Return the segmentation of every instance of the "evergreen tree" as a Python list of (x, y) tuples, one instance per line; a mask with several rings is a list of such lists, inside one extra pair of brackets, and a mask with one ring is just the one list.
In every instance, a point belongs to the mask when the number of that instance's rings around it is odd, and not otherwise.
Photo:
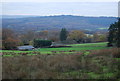
[(116, 23), (110, 25), (109, 30), (108, 42), (108, 46), (114, 46), (112, 45), (119, 47), (120, 47), (120, 19), (119, 17), (118, 22), (114, 22)]
[(65, 41), (67, 38), (67, 32), (66, 28), (62, 28), (60, 34), (60, 39), (61, 41)]
[(114, 41), (115, 37), (115, 32), (114, 34), (115, 30), (114, 32), (115, 28), (114, 30), (115, 26), (114, 24), (111, 24), (109, 28), (109, 32), (108, 41), (108, 43), (109, 41), (108, 46), (113, 46)]
[(120, 18), (118, 19), (117, 28), (117, 33), (116, 35), (117, 39), (116, 37), (117, 41), (117, 47), (120, 47)]

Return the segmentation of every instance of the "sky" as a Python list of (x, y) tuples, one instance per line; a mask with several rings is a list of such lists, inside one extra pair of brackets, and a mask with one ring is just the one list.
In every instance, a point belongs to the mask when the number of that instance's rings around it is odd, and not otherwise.
[(118, 15), (118, 0), (88, 0), (90, 1), (86, 0), (82, 1), (78, 0), (68, 0), (70, 1), (66, 0), (67, 1), (63, 0), (29, 0), (29, 3), (28, 0), (5, 0), (1, 2), (2, 6), (2, 11), (0, 11), (0, 15), (32, 15), (43, 16), (64, 15), (70, 15), (87, 16), (112, 16), (117, 17)]
[(118, 2), (120, 0), (0, 0), (3, 2)]

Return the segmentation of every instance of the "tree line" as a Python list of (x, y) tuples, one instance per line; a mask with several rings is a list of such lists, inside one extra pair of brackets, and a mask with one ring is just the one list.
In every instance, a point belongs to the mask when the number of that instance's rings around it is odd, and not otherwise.
[(53, 31), (51, 30), (47, 31), (49, 30), (39, 31), (27, 30), (27, 31), (23, 33), (19, 33), (14, 31), (11, 29), (7, 28), (3, 28), (2, 31), (2, 39), (0, 41), (2, 41), (2, 47), (0, 47), (0, 49), (14, 49), (18, 46), (25, 45), (34, 45), (35, 41), (35, 39), (43, 40), (41, 42), (44, 40), (48, 40), (49, 42), (49, 40), (53, 42), (59, 42), (68, 44), (73, 43), (71, 44), (80, 43), (85, 43), (100, 42), (104, 42), (108, 41), (108, 46), (111, 46), (120, 47), (120, 18), (118, 18), (118, 21), (110, 25), (109, 29), (108, 30), (109, 32), (107, 33), (95, 32), (91, 34), (87, 34), (85, 31), (81, 30), (69, 30), (69, 31), (65, 28), (60, 29), (62, 30)]
[[(2, 45), (1, 49), (5, 49), (9, 50), (12, 49), (16, 49), (17, 46), (28, 45), (33, 45), (37, 43), (35, 40), (40, 40), (40, 42), (43, 42), (43, 40), (46, 40), (54, 42), (64, 43), (68, 44), (83, 43), (101, 42), (105, 42), (107, 41), (106, 37), (107, 39), (107, 33), (102, 34), (98, 32), (96, 32), (93, 34), (86, 34), (85, 31), (81, 30), (74, 30), (70, 31), (69, 29), (69, 31), (65, 28), (63, 28), (59, 31), (54, 31), (48, 30), (50, 31), (46, 30), (42, 31), (37, 31), (29, 30), (23, 33), (19, 33), (14, 31), (11, 29), (7, 28), (3, 28), (2, 33)], [(48, 44), (47, 41), (46, 44)], [(41, 46), (43, 46), (42, 43)]]

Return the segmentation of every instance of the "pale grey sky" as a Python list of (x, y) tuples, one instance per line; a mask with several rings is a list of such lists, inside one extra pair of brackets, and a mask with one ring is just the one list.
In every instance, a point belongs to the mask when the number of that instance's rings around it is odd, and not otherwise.
[[(2, 3), (3, 7), (2, 5), (2, 15), (37, 15), (41, 16), (58, 15), (71, 15), (88, 16), (118, 16), (118, 3), (116, 2), (49, 2), (47, 1), (49, 0), (45, 0), (48, 2), (40, 2), (36, 2), (36, 0), (33, 1), (35, 2), (6, 2)], [(103, 1), (109, 1), (107, 0), (105, 0)], [(114, 1), (113, 0), (109, 0), (110, 1)], [(15, 0), (10, 0), (13, 1)], [(71, 1), (73, 0), (68, 0)], [(5, 0), (7, 1), (9, 0)], [(22, 1), (24, 0), (20, 0)], [(51, 0), (53, 1), (55, 0)], [(87, 1), (89, 0), (85, 0)], [(93, 1), (95, 0), (91, 0)], [(118, 0), (115, 0), (116, 1)]]
[(0, 0), (3, 2), (118, 2), (120, 0)]

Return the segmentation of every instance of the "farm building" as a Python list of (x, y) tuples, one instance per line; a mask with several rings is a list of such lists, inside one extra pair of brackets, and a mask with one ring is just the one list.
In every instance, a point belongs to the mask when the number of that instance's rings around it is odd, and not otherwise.
[(29, 50), (33, 50), (34, 48), (34, 47), (30, 45), (25, 45), (27, 46), (18, 46), (17, 49), (20, 50), (25, 51)]

